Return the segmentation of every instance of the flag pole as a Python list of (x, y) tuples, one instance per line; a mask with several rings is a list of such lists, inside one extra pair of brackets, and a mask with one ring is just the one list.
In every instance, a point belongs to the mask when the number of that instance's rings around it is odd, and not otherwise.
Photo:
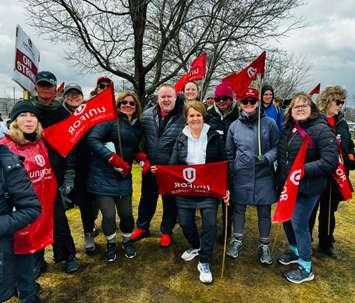
[(261, 156), (262, 153), (261, 148), (261, 113), (262, 99), (261, 92), (263, 79), (261, 75), (258, 75), (259, 97), (258, 115), (258, 125), (257, 129), (258, 145), (258, 156)]
[(226, 203), (225, 208), (225, 214), (224, 231), (224, 243), (223, 252), (222, 261), (221, 272), (221, 276), (219, 277), (223, 278), (224, 274), (225, 262), (226, 251), (227, 241), (228, 218), (228, 206)]
[(329, 238), (330, 234), (330, 222), (331, 212), (331, 208), (332, 192), (332, 182), (330, 181), (329, 195), (328, 208), (329, 206), (328, 213), (328, 230), (327, 228), (328, 233), (327, 233)]

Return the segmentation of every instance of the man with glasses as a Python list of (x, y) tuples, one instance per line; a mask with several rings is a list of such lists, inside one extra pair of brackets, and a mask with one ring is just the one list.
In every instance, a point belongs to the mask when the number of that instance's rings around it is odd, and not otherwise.
[[(35, 82), (35, 87), (37, 95), (30, 100), (40, 113), (40, 121), (44, 129), (65, 119), (70, 115), (68, 112), (57, 99), (57, 80), (54, 74), (49, 71), (41, 71), (36, 75)], [(65, 261), (66, 265), (65, 269), (67, 273), (73, 273), (79, 269), (79, 264), (75, 257), (76, 253), (75, 245), (71, 234), (62, 199), (58, 190), (57, 201), (55, 202), (54, 225), (54, 238), (53, 251), (55, 263)], [(68, 193), (73, 189), (72, 185), (74, 176), (72, 172), (75, 167), (75, 162), (70, 154), (67, 158), (62, 157), (55, 151), (48, 146), (48, 153), (52, 168), (57, 179), (58, 187), (64, 189)], [(44, 250), (38, 252), (38, 262), (37, 266), (38, 274), (46, 269), (46, 264), (44, 260)]]
[[(210, 125), (212, 129), (215, 129), (221, 136), (223, 143), (225, 143), (227, 132), (230, 124), (238, 118), (239, 112), (237, 103), (233, 101), (233, 97), (234, 93), (231, 87), (227, 84), (222, 82), (222, 83), (215, 87), (214, 104), (207, 110), (206, 123)], [(223, 213), (222, 220), (223, 218), (223, 233), (218, 239), (221, 244), (224, 240), (225, 220), (225, 205), (226, 204), (222, 203)], [(231, 219), (232, 211), (229, 212), (227, 227), (227, 234), (229, 238), (231, 231)]]

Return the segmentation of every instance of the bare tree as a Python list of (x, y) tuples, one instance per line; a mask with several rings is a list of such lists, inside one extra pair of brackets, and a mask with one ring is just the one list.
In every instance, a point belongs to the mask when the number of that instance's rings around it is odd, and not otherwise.
[[(129, 81), (140, 96), (151, 93), (162, 83), (176, 79), (180, 70), (186, 69), (189, 61), (203, 50), (207, 50), (209, 71), (204, 84), (204, 92), (211, 80), (226, 72), (234, 71), (247, 55), (252, 46), (261, 48), (272, 38), (279, 37), (290, 30), (297, 27), (298, 23), (291, 18), (290, 12), (301, 3), (298, 0), (133, 0), (24, 0), (34, 27), (46, 34), (54, 42), (62, 41), (68, 45), (68, 59), (83, 70), (104, 70)], [(288, 27), (280, 27), (280, 21), (290, 18)]]

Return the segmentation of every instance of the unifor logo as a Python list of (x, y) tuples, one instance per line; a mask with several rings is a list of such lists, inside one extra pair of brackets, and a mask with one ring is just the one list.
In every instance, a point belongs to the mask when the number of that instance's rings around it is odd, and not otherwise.
[(247, 73), (250, 78), (252, 78), (256, 75), (257, 71), (257, 69), (252, 67), (250, 67), (247, 69)]
[(299, 169), (293, 172), (292, 173), (290, 177), (291, 182), (295, 185), (298, 186), (301, 178), (301, 174), (302, 170), (300, 169)]
[(189, 183), (191, 183), (195, 181), (196, 179), (196, 169), (190, 167), (188, 168), (183, 169), (183, 178)]
[(76, 116), (79, 115), (83, 113), (87, 105), (86, 104), (82, 104), (74, 111), (74, 115)]
[(44, 167), (45, 163), (45, 159), (44, 158), (41, 154), (38, 154), (34, 156), (34, 159), (38, 166), (39, 165), (40, 167)]

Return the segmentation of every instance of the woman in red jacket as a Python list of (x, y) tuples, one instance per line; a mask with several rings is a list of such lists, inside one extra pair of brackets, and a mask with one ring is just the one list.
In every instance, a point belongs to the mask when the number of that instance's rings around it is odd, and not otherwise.
[(34, 272), (35, 262), (35, 253), (43, 249), (47, 246), (53, 243), (53, 226), (54, 206), (57, 184), (49, 161), (47, 148), (41, 138), (42, 134), (42, 127), (38, 119), (38, 113), (35, 107), (29, 101), (18, 101), (10, 114), (11, 120), (9, 130), (9, 134), (0, 140), (0, 144), (6, 144), (11, 152), (24, 158), (24, 165), (35, 192), (40, 202), (42, 210), (40, 215), (35, 222), (16, 232), (14, 239), (14, 250), (19, 262), (17, 263), (21, 270), (19, 274), (18, 281), (22, 281), (18, 288), (20, 299), (27, 296), (27, 292), (32, 292), (37, 288), (35, 282), (36, 269)]

